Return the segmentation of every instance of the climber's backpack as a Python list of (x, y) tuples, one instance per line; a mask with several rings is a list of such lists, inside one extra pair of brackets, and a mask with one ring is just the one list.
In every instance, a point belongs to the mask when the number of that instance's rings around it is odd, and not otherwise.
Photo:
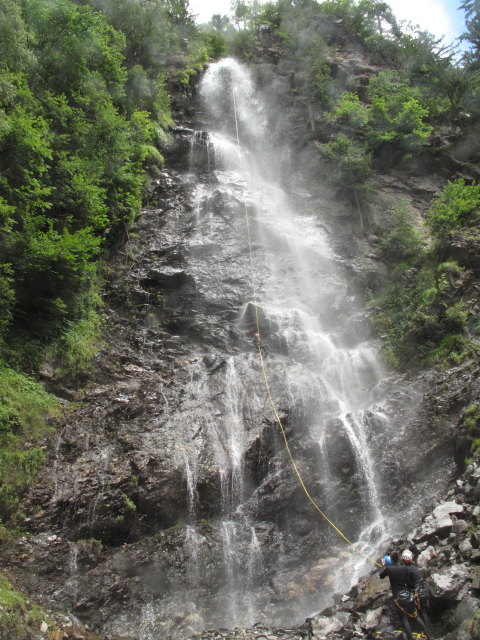
[(414, 589), (415, 596), (417, 599), (419, 609), (420, 608), (428, 608), (430, 605), (431, 594), (427, 586), (422, 582), (416, 582)]

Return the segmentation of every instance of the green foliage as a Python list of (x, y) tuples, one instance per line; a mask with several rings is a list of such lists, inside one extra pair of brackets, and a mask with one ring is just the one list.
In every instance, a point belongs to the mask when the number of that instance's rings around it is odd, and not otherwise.
[(351, 91), (345, 91), (327, 119), (342, 127), (350, 136), (340, 133), (334, 142), (324, 145), (326, 153), (334, 165), (332, 177), (333, 182), (350, 182), (355, 189), (364, 184), (370, 172), (372, 154), (386, 145), (406, 153), (418, 152), (426, 145), (433, 129), (426, 121), (428, 109), (421, 104), (421, 96), (417, 90), (398, 81), (392, 72), (382, 72), (370, 77), (367, 93), (369, 104), (363, 104), (357, 94)]
[(474, 432), (479, 425), (480, 427), (480, 414), (478, 405), (475, 403), (468, 406), (464, 411), (462, 420), (463, 424), (469, 431)]
[(137, 510), (137, 506), (133, 500), (126, 494), (122, 492), (122, 498), (125, 505), (125, 506), (129, 511), (134, 512)]
[(364, 44), (365, 48), (369, 51), (372, 57), (372, 61), (378, 64), (390, 63), (393, 67), (397, 63), (399, 51), (398, 42), (379, 33), (375, 33), (365, 37)]
[(383, 260), (388, 264), (400, 264), (405, 262), (409, 263), (415, 260), (415, 258), (422, 255), (424, 244), (417, 229), (413, 223), (413, 217), (407, 201), (402, 199), (395, 203), (392, 212), (391, 226), (384, 235), (381, 240), (379, 249)]
[(362, 40), (376, 33), (383, 34), (386, 27), (386, 33), (395, 34), (397, 27), (394, 15), (388, 3), (381, 0), (360, 0), (357, 2), (354, 0), (327, 0), (321, 4), (321, 8), (325, 13), (343, 21), (346, 28), (347, 35)]
[(465, 11), (465, 20), (467, 29), (463, 37), (464, 40), (470, 43), (470, 48), (463, 57), (473, 71), (477, 71), (480, 66), (480, 9), (476, 0), (463, 0), (459, 7)]
[[(46, 457), (45, 449), (34, 444), (50, 431), (46, 418), (55, 415), (59, 409), (58, 403), (55, 398), (44, 391), (42, 387), (31, 379), (11, 369), (3, 368), (0, 371), (0, 518), (6, 521), (13, 515), (23, 490), (33, 482)], [(27, 441), (28, 445), (23, 444)]]
[(21, 495), (35, 477), (47, 454), (41, 442), (49, 428), (44, 418), (56, 410), (56, 404), (30, 379), (12, 369), (35, 372), (47, 354), (62, 375), (79, 382), (91, 373), (93, 358), (101, 343), (102, 321), (99, 269), (102, 260), (140, 210), (147, 173), (153, 173), (164, 163), (160, 148), (168, 138), (168, 128), (173, 124), (168, 87), (177, 82), (189, 83), (210, 57), (222, 55), (221, 38), (201, 39), (183, 0), (84, 0), (28, 0), (4, 0), (0, 11), (0, 362), (0, 514), (10, 525)]
[(45, 617), (39, 606), (26, 599), (26, 597), (14, 589), (6, 577), (0, 574), (0, 624), (2, 629), (2, 633), (17, 640), (29, 640), (35, 632), (37, 633), (42, 621)]
[(383, 286), (373, 294), (369, 304), (375, 309), (374, 322), (379, 333), (385, 336), (385, 355), (390, 364), (401, 367), (422, 366), (427, 364), (440, 366), (458, 364), (469, 354), (470, 347), (466, 334), (468, 311), (463, 301), (455, 298), (456, 279), (462, 272), (462, 268), (452, 260), (439, 264), (435, 264), (435, 253), (426, 249), (418, 231), (413, 224), (412, 215), (406, 201), (401, 200), (395, 204), (390, 227), (379, 242), (379, 252), (387, 267), (387, 273)]
[(12, 286), (13, 280), (12, 276), (13, 274), (12, 269), (10, 264), (0, 265), (0, 341), (12, 318), (12, 311), (15, 301), (15, 292)]
[(258, 41), (255, 33), (245, 30), (240, 30), (235, 33), (230, 43), (230, 50), (233, 55), (250, 62), (254, 57)]
[(471, 416), (478, 413), (478, 411), (479, 407), (477, 403), (474, 403), (470, 405), (464, 410), (464, 416)]
[(331, 68), (329, 63), (325, 57), (326, 53), (322, 51), (322, 57), (314, 54), (307, 55), (306, 63), (308, 66), (308, 91), (310, 95), (318, 101), (321, 107), (326, 108), (330, 107), (334, 97), (336, 89), (336, 83), (331, 74)]
[(371, 171), (371, 156), (367, 150), (366, 144), (357, 142), (349, 138), (343, 134), (339, 134), (335, 140), (329, 143), (323, 145), (324, 152), (326, 156), (330, 161), (330, 172), (328, 177), (332, 184), (338, 187), (356, 187), (363, 186)]
[(429, 224), (433, 232), (440, 236), (444, 236), (457, 228), (474, 224), (478, 221), (480, 213), (480, 186), (474, 183), (470, 185), (466, 185), (464, 179), (460, 178), (452, 182), (449, 181), (439, 197), (434, 199), (426, 217)]
[(21, 9), (21, 3), (17, 0), (2, 0), (2, 4), (0, 8), (0, 70), (21, 71), (31, 62), (31, 52), (29, 49), (29, 34), (22, 18)]
[(213, 60), (218, 60), (221, 58), (226, 56), (228, 47), (226, 37), (221, 31), (211, 28), (200, 33), (206, 48), (208, 59)]
[(77, 315), (74, 320), (68, 321), (66, 330), (57, 342), (52, 345), (47, 356), (53, 360), (57, 357), (61, 363), (56, 374), (78, 380), (88, 377), (93, 371), (93, 360), (102, 341), (101, 337), (103, 326), (103, 319), (101, 312), (103, 304), (100, 295), (93, 288), (76, 299)]
[(476, 455), (480, 453), (480, 438), (479, 440), (478, 438), (474, 440), (472, 444), (472, 452), (475, 456)]
[(333, 116), (337, 123), (350, 126), (355, 129), (362, 130), (366, 127), (368, 120), (368, 110), (366, 106), (361, 103), (357, 94), (348, 91), (343, 93), (342, 97), (333, 110)]
[[(35, 369), (45, 348), (53, 342), (65, 349), (63, 362), (85, 371), (86, 364), (83, 356), (78, 359), (78, 345), (95, 344), (91, 339), (94, 314), (77, 302), (87, 300), (91, 285), (96, 286), (98, 261), (139, 212), (147, 172), (154, 173), (164, 161), (158, 147), (167, 140), (167, 129), (172, 123), (166, 76), (187, 84), (208, 59), (207, 46), (196, 34), (195, 27), (182, 2), (122, 0), (118, 2), (86, 2), (35, 0), (24, 4), (22, 14), (19, 3), (9, 0), (10, 24), (0, 15), (0, 30), (10, 45), (11, 62), (6, 52), (0, 71), (0, 354), (11, 363)], [(175, 68), (168, 67), (170, 58), (175, 60)], [(185, 34), (193, 36), (186, 46)]]
[(432, 132), (432, 127), (426, 121), (428, 114), (428, 109), (422, 105), (420, 93), (416, 89), (397, 81), (394, 75), (390, 72), (382, 72), (370, 78), (367, 95), (371, 101), (371, 106), (369, 110), (369, 129), (366, 136), (372, 149), (385, 143), (393, 143), (404, 151), (411, 152), (417, 151), (426, 145)]

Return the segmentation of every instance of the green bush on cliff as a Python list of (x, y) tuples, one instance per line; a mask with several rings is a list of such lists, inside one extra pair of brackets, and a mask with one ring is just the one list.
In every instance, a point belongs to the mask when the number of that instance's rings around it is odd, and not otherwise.
[(0, 519), (8, 522), (17, 506), (23, 491), (33, 482), (46, 457), (46, 450), (38, 444), (51, 430), (45, 417), (56, 415), (59, 408), (57, 400), (49, 394), (37, 383), (30, 378), (11, 369), (3, 368), (0, 371)]
[(400, 199), (394, 205), (391, 212), (390, 225), (388, 229), (384, 234), (381, 239), (379, 248), (382, 259), (389, 265), (400, 265), (404, 263), (416, 262), (418, 258), (422, 256), (424, 252), (424, 243), (413, 221), (413, 215), (408, 203), (405, 199)]
[(465, 184), (465, 179), (461, 178), (454, 181), (449, 181), (438, 198), (435, 198), (427, 214), (427, 221), (435, 234), (442, 237), (457, 228), (474, 224), (478, 222), (480, 218), (480, 185), (474, 183), (469, 185)]
[(371, 156), (367, 150), (366, 144), (354, 140), (341, 133), (340, 133), (334, 141), (324, 144), (323, 148), (325, 155), (330, 160), (330, 170), (327, 177), (331, 184), (340, 188), (353, 188), (364, 187), (367, 179), (371, 172)]
[(351, 183), (357, 189), (364, 186), (370, 172), (372, 157), (378, 156), (384, 148), (401, 152), (400, 156), (416, 153), (426, 146), (433, 129), (427, 121), (428, 109), (423, 103), (419, 90), (400, 81), (394, 72), (381, 72), (370, 77), (366, 93), (367, 103), (363, 103), (358, 95), (351, 91), (344, 92), (326, 119), (345, 131), (338, 134), (335, 140), (324, 145), (324, 150), (331, 163), (330, 181), (338, 185), (342, 182)]
[(343, 93), (341, 98), (333, 110), (332, 114), (335, 122), (342, 125), (347, 125), (357, 130), (364, 130), (367, 124), (369, 116), (367, 107), (361, 103), (358, 95), (350, 91), (348, 91)]
[(1, 637), (15, 638), (15, 640), (29, 640), (40, 631), (40, 626), (45, 617), (39, 606), (26, 599), (21, 593), (14, 589), (6, 577), (0, 574), (0, 625), (1, 629), (0, 633)]
[(467, 623), (467, 629), (470, 634), (472, 640), (480, 640), (480, 611), (477, 611), (473, 616)]
[(463, 416), (463, 424), (469, 431), (473, 432), (477, 426), (480, 426), (480, 417), (479, 408), (477, 404), (472, 404), (467, 407), (464, 411)]
[(0, 356), (10, 365), (34, 372), (52, 343), (59, 349), (64, 366), (86, 371), (88, 347), (94, 345), (96, 303), (89, 299), (89, 290), (98, 288), (99, 265), (140, 210), (146, 180), (164, 161), (158, 148), (167, 138), (167, 129), (173, 124), (167, 85), (190, 82), (193, 75), (204, 67), (210, 55), (222, 55), (221, 39), (202, 40), (185, 3), (156, 0), (143, 4), (137, 0), (31, 1), (10, 0), (0, 13), (2, 24), (0, 73)]
[(386, 338), (385, 353), (388, 361), (394, 366), (406, 367), (428, 364), (455, 364), (462, 360), (469, 351), (468, 341), (465, 334), (468, 312), (463, 301), (456, 298), (456, 279), (464, 270), (455, 262), (450, 260), (440, 264), (436, 264), (436, 252), (425, 248), (422, 238), (414, 224), (411, 212), (406, 201), (400, 199), (392, 209), (391, 225), (379, 242), (379, 253), (387, 267), (383, 286), (372, 293), (369, 305), (374, 309), (373, 320), (378, 332)]
[(467, 312), (462, 301), (450, 302), (448, 293), (439, 284), (435, 269), (428, 264), (422, 267), (396, 266), (388, 272), (386, 285), (374, 294), (368, 304), (375, 309), (373, 320), (379, 333), (385, 335), (386, 341), (385, 353), (388, 361), (394, 366), (404, 367), (431, 364), (456, 364), (464, 358), (469, 350), (468, 341), (465, 335)]
[(422, 97), (419, 90), (400, 81), (393, 72), (381, 72), (370, 77), (367, 93), (367, 97), (371, 102), (369, 113), (369, 128), (366, 135), (371, 148), (375, 148), (383, 144), (393, 143), (405, 152), (416, 152), (426, 145), (433, 129), (431, 125), (427, 123), (428, 110), (422, 102)]

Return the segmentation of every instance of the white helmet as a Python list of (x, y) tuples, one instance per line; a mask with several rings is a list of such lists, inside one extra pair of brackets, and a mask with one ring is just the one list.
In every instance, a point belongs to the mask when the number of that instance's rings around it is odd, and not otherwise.
[(402, 561), (406, 562), (407, 563), (411, 563), (413, 560), (413, 553), (408, 549), (407, 549), (402, 552), (401, 557)]

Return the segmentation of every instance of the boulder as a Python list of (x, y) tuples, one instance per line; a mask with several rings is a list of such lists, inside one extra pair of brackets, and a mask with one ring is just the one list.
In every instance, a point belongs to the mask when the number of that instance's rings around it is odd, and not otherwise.
[(473, 549), (472, 545), (468, 539), (464, 539), (459, 545), (459, 550), (462, 555), (468, 554)]
[(458, 605), (453, 612), (450, 620), (451, 624), (455, 626), (459, 626), (466, 620), (470, 618), (478, 611), (480, 604), (479, 600), (475, 598), (468, 594)]
[(453, 532), (456, 534), (463, 534), (467, 532), (468, 530), (468, 525), (466, 521), (462, 519), (458, 519), (454, 516), (452, 516), (453, 526)]
[(473, 496), (472, 496), (474, 500), (480, 500), (480, 480), (478, 480), (475, 488), (473, 492)]
[(445, 538), (452, 532), (454, 523), (450, 515), (463, 514), (464, 507), (454, 502), (446, 502), (437, 506), (431, 515), (426, 518), (421, 526), (414, 532), (413, 541), (416, 543), (425, 541), (437, 536), (440, 538)]
[(381, 621), (382, 617), (383, 607), (379, 607), (368, 611), (360, 617), (361, 628), (369, 631), (377, 629)]
[(312, 620), (312, 626), (313, 634), (315, 637), (328, 634), (334, 632), (338, 632), (342, 630), (346, 619), (346, 614), (341, 619), (335, 615), (334, 617), (326, 616), (320, 615), (322, 616), (317, 617)]
[(389, 580), (387, 579), (382, 580), (376, 575), (372, 575), (365, 583), (355, 599), (355, 609), (359, 611), (368, 611), (373, 609), (384, 603), (390, 593), (389, 584)]
[(480, 505), (476, 505), (478, 506), (475, 506), (472, 512), (472, 516), (478, 524), (479, 522), (480, 524)]
[(436, 555), (435, 548), (430, 544), (425, 550), (421, 552), (417, 559), (417, 564), (419, 568), (423, 568), (429, 565), (432, 560)]
[(437, 573), (433, 573), (429, 580), (429, 586), (434, 597), (442, 600), (455, 601), (460, 601), (466, 593), (467, 587), (467, 583), (469, 576), (469, 568), (464, 564), (456, 565), (447, 566)]

